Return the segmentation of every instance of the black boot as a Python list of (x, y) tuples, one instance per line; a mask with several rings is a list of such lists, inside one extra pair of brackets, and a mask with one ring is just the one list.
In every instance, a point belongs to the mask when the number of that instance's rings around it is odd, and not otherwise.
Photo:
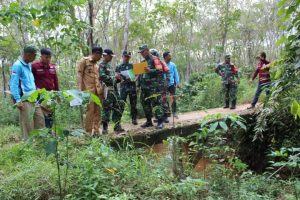
[(122, 125), (116, 125), (114, 128), (114, 130), (117, 134), (125, 131), (121, 126)]
[(108, 132), (108, 123), (103, 121), (102, 124), (103, 127), (102, 134), (107, 134)]
[(230, 109), (236, 109), (236, 100), (234, 100), (231, 102), (231, 106)]
[(224, 108), (223, 106), (224, 109), (229, 108), (229, 101), (226, 101), (225, 104)]
[(169, 119), (167, 118), (165, 118), (164, 121), (164, 123), (169, 123)]
[(140, 126), (143, 128), (152, 127), (153, 125), (152, 120), (151, 119), (147, 119), (147, 121), (143, 124)]
[(159, 129), (163, 129), (164, 127), (163, 123), (164, 119), (158, 119), (158, 122), (156, 128)]
[(136, 119), (132, 119), (132, 124), (134, 125), (138, 125), (137, 120)]

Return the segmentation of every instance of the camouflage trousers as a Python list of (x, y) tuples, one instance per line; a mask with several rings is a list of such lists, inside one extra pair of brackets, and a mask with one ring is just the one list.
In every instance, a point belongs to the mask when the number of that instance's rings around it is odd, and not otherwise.
[[(131, 119), (134, 120), (136, 120), (137, 116), (137, 94), (136, 87), (135, 83), (128, 83), (130, 84), (122, 85), (121, 84), (120, 93), (121, 98), (125, 104), (127, 100), (128, 95), (129, 96), (130, 108)], [(124, 106), (122, 112), (122, 114), (124, 110)]]
[(145, 116), (147, 119), (148, 120), (152, 118), (153, 116), (153, 110), (157, 120), (162, 120), (163, 118), (164, 113), (163, 110), (161, 94), (158, 90), (158, 92), (156, 92), (152, 90), (142, 90), (141, 93), (140, 97), (142, 106), (145, 114)]
[(236, 98), (237, 92), (237, 84), (223, 84), (223, 87), (224, 99), (226, 105), (232, 104), (230, 105), (236, 105), (237, 96)]
[(102, 118), (102, 122), (107, 122), (107, 124), (110, 120), (111, 112), (112, 114), (112, 120), (114, 123), (114, 125), (115, 127), (119, 125), (121, 121), (122, 113), (122, 112), (124, 108), (124, 103), (121, 99), (119, 93), (115, 91), (108, 91), (107, 98), (103, 100), (103, 107)]

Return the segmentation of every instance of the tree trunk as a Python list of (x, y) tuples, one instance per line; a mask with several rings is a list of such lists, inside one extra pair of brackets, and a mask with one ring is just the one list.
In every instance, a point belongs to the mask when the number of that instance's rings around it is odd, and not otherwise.
[(6, 96), (6, 79), (5, 72), (4, 59), (1, 60), (2, 69), (2, 73), (3, 87), (3, 94), (5, 98)]
[(220, 60), (223, 53), (224, 55), (226, 48), (226, 43), (227, 39), (228, 27), (229, 23), (228, 25), (229, 9), (229, 2), (230, 4), (229, 0), (226, 0), (225, 14), (224, 23), (224, 28), (222, 36), (222, 45), (221, 43), (222, 51), (220, 55), (219, 54), (219, 58)]
[(88, 37), (88, 41), (87, 41), (89, 48), (90, 46), (90, 50), (91, 50), (94, 44), (93, 36), (94, 22), (94, 5), (93, 0), (89, 0), (88, 2), (89, 16), (89, 21), (90, 27)]
[(131, 0), (127, 0), (127, 4), (126, 17), (125, 21), (124, 36), (124, 41), (123, 48), (126, 52), (128, 48), (128, 44), (129, 28), (130, 19), (131, 5)]

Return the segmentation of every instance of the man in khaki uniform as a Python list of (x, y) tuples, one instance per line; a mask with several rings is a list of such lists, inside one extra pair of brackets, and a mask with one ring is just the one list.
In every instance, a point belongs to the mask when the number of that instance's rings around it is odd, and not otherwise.
[[(93, 48), (92, 49), (92, 54), (87, 57), (82, 58), (79, 62), (77, 68), (77, 74), (78, 86), (81, 91), (89, 91), (93, 93), (99, 97), (100, 98), (102, 94), (102, 87), (99, 80), (99, 67), (96, 63), (101, 59), (103, 51), (101, 47), (95, 47)], [(87, 107), (87, 109), (85, 121), (85, 130), (88, 134), (93, 135), (99, 135), (100, 133), (99, 126), (100, 128), (100, 117), (101, 115), (99, 106), (93, 102), (90, 102)]]
[(40, 129), (45, 127), (44, 116), (40, 106), (36, 103), (34, 103), (21, 99), (22, 96), (30, 93), (36, 90), (33, 73), (32, 72), (31, 63), (35, 60), (37, 51), (34, 46), (26, 46), (23, 50), (22, 56), (15, 62), (11, 68), (10, 90), (14, 101), (20, 112), (20, 125), (22, 132), (24, 140), (28, 139), (29, 133), (34, 129)]

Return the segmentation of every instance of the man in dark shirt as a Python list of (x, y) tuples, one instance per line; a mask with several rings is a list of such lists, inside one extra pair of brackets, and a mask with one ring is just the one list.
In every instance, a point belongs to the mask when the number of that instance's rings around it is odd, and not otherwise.
[[(42, 48), (40, 52), (41, 54), (40, 61), (38, 61), (32, 64), (32, 72), (34, 76), (35, 82), (37, 89), (41, 89), (44, 88), (48, 91), (58, 91), (59, 89), (57, 74), (56, 69), (56, 65), (51, 63), (52, 53), (52, 51), (48, 48)], [(51, 110), (48, 109), (43, 107), (42, 109), (45, 117), (45, 123), (47, 128), (51, 128), (53, 123), (52, 114)]]
[[(131, 53), (132, 52), (123, 51), (122, 57), (123, 61), (120, 65), (117, 66), (115, 71), (120, 74), (121, 78), (120, 89), (120, 96), (121, 98), (124, 102), (125, 103), (127, 99), (127, 96), (129, 96), (130, 104), (130, 111), (132, 122), (132, 124), (137, 125), (137, 106), (136, 108), (137, 100), (137, 90), (136, 86), (135, 77), (133, 73), (131, 74), (133, 67), (132, 63), (130, 63)], [(122, 114), (124, 110), (123, 108), (122, 112)]]
[(271, 82), (271, 80), (269, 72), (269, 64), (270, 62), (266, 60), (266, 54), (265, 52), (261, 52), (259, 56), (256, 58), (260, 61), (259, 62), (253, 75), (251, 81), (254, 81), (258, 74), (259, 78), (259, 80), (256, 92), (251, 104), (251, 106), (247, 108), (249, 109), (253, 109), (258, 101), (260, 95), (263, 90), (265, 90), (267, 95), (268, 95), (270, 91), (269, 89)]

